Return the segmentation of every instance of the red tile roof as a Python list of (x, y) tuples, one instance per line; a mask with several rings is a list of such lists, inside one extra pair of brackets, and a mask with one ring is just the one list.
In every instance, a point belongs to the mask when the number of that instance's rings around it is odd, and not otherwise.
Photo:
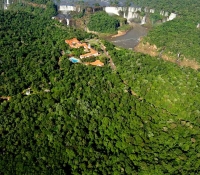
[(104, 62), (103, 64), (100, 60), (96, 60), (96, 61), (89, 63), (90, 65), (97, 66), (104, 66)]
[(77, 48), (84, 47), (85, 49), (85, 51), (89, 51), (91, 52), (81, 55), (80, 56), (81, 60), (83, 58), (85, 58), (93, 56), (98, 56), (98, 52), (95, 50), (91, 48), (90, 49), (86, 43), (81, 43), (81, 42), (76, 39), (78, 38), (74, 38), (70, 40), (65, 40), (65, 43), (69, 44), (69, 46), (73, 48)]

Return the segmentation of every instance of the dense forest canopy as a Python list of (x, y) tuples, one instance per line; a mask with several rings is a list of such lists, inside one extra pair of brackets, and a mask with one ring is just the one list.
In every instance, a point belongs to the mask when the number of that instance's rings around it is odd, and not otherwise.
[(53, 2), (51, 1), (49, 1), (45, 4), (40, 4), (41, 1), (37, 2), (38, 3), (34, 2), (25, 1), (18, 3), (14, 3), (9, 6), (9, 10), (16, 11), (27, 11), (25, 12), (31, 13), (35, 15), (39, 15), (44, 18), (51, 18), (51, 17), (56, 15), (57, 13), (57, 8)]
[(133, 3), (139, 5), (143, 7), (146, 7), (153, 8), (158, 11), (163, 10), (171, 12), (174, 12), (180, 14), (187, 14), (189, 13), (193, 15), (196, 15), (200, 13), (200, 1), (198, 0), (175, 0), (177, 1), (171, 0), (166, 0), (168, 1), (162, 0), (150, 0), (152, 1), (146, 0), (132, 0)]
[(113, 16), (108, 15), (106, 12), (99, 12), (92, 14), (88, 23), (88, 26), (89, 30), (103, 33), (109, 33), (116, 32), (118, 27), (119, 27), (120, 23), (119, 25), (119, 20), (117, 19)]
[[(123, 49), (115, 48), (110, 42), (102, 41), (117, 67), (113, 71), (107, 63), (104, 67), (95, 67), (78, 64), (72, 64), (64, 53), (71, 50), (64, 41), (75, 37), (81, 41), (97, 37), (74, 28), (69, 28), (54, 20), (50, 20), (50, 13), (38, 13), (35, 6), (30, 12), (27, 5), (22, 8), (12, 7), (10, 11), (0, 11), (0, 138), (0, 174), (114, 174), (164, 175), (187, 174), (200, 174), (200, 168), (199, 160), (200, 154), (200, 108), (199, 72), (188, 68), (181, 68), (174, 64), (155, 58)], [(26, 95), (26, 90), (30, 90), (30, 95)], [(6, 97), (10, 97), (8, 101)]]
[(159, 49), (160, 47), (160, 51), (164, 49), (165, 52), (167, 53), (172, 52), (176, 58), (179, 53), (182, 59), (185, 57), (188, 59), (194, 59), (200, 62), (200, 30), (196, 27), (198, 23), (198, 19), (194, 19), (190, 17), (178, 17), (178, 18), (171, 21), (165, 23), (156, 27), (148, 33), (148, 37), (144, 40), (151, 43), (151, 44), (155, 44)]

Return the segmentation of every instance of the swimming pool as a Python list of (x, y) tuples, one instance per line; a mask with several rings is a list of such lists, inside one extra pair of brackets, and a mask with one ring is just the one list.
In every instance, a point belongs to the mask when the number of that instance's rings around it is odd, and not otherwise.
[(72, 57), (69, 58), (69, 59), (72, 63), (76, 63), (80, 62), (80, 60), (76, 58)]

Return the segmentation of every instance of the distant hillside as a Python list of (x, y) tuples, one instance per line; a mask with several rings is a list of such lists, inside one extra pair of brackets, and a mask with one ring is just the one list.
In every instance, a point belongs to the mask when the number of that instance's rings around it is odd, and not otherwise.
[(200, 14), (200, 1), (198, 0), (175, 0), (177, 1), (171, 0), (166, 1), (164, 0), (150, 0), (152, 1), (146, 0), (131, 0), (133, 3), (139, 5), (143, 7), (148, 7), (153, 8), (159, 11), (162, 10), (168, 11), (170, 12), (174, 12), (183, 15), (187, 15), (191, 14), (196, 15)]
[(39, 1), (41, 0), (35, 1), (24, 0), (20, 2), (14, 2), (14, 3), (9, 5), (9, 10), (16, 11), (25, 11), (29, 13), (31, 13), (35, 15), (39, 15), (46, 18), (51, 18), (51, 17), (56, 15), (57, 13), (57, 9), (55, 5), (51, 0), (45, 1)]

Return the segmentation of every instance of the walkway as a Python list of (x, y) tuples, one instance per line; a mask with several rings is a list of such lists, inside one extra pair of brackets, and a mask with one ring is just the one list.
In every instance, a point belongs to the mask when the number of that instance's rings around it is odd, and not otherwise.
[(105, 55), (110, 59), (109, 62), (112, 70), (116, 70), (116, 67), (111, 57), (107, 51), (106, 52), (106, 48), (101, 42), (101, 47), (104, 52)]

